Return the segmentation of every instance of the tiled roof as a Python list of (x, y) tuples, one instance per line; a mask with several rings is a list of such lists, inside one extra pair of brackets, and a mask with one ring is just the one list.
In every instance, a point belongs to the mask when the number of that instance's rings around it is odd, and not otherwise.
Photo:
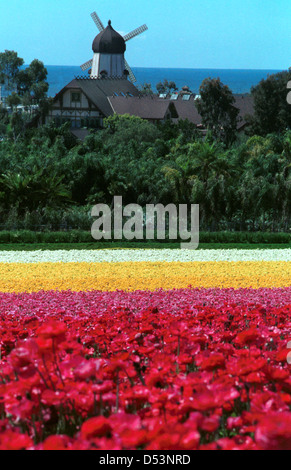
[(241, 95), (237, 94), (239, 95), (234, 95), (235, 99), (235, 107), (236, 107), (240, 110), (239, 117), (241, 119), (238, 126), (238, 129), (242, 128), (246, 123), (245, 119), (244, 119), (246, 115), (253, 115), (254, 111), (254, 101), (252, 96), (250, 95)]
[(176, 101), (175, 99), (175, 105), (178, 113), (181, 120), (185, 120), (187, 119), (191, 122), (197, 125), (201, 124), (201, 117), (195, 105), (194, 95), (191, 95), (189, 100), (188, 101), (184, 101), (180, 95)]
[(113, 96), (108, 99), (114, 112), (121, 115), (126, 114), (134, 115), (143, 118), (143, 119), (160, 120), (164, 119), (169, 107), (171, 107), (172, 112), (176, 112), (174, 103), (173, 103), (168, 100), (161, 100), (154, 97), (149, 96), (129, 97), (126, 98), (122, 97), (117, 97)]
[[(198, 111), (195, 104), (195, 98), (193, 94), (188, 101), (183, 100), (182, 96), (180, 95), (177, 100), (174, 101), (177, 111), (179, 115), (179, 119), (183, 120), (187, 119), (196, 125), (200, 125), (202, 121), (201, 116)], [(240, 121), (238, 125), (238, 129), (241, 129), (246, 123), (244, 117), (248, 114), (252, 115), (254, 111), (254, 106), (253, 97), (250, 95), (245, 95), (240, 94), (234, 95), (235, 101), (234, 106), (238, 108), (240, 112), (239, 115)], [(169, 96), (168, 98), (164, 101), (169, 101)]]
[(113, 79), (110, 78), (106, 79), (84, 79), (86, 80), (79, 79), (77, 80), (81, 88), (85, 94), (98, 109), (106, 116), (113, 115), (112, 109), (108, 100), (107, 97), (114, 96), (115, 93), (119, 95), (119, 97), (122, 93), (125, 95), (129, 93), (134, 96), (138, 96), (138, 91), (136, 87), (129, 81), (125, 79)]
[(86, 78), (76, 78), (62, 89), (55, 99), (56, 99), (68, 89), (75, 88), (82, 90), (87, 97), (106, 117), (113, 114), (112, 109), (107, 97), (116, 95), (115, 93), (119, 96), (130, 94), (137, 97), (139, 93), (136, 87), (127, 79), (111, 78), (96, 79)]
[[(192, 94), (188, 100), (183, 99), (183, 95), (178, 95), (178, 99), (172, 100), (170, 95), (165, 98), (160, 98), (156, 95), (150, 96), (142, 96), (134, 85), (128, 79), (114, 78), (93, 79), (87, 78), (75, 78), (56, 96), (55, 100), (68, 89), (81, 89), (87, 97), (92, 103), (106, 117), (115, 113), (135, 115), (145, 119), (159, 120), (164, 118), (170, 106), (177, 114), (179, 119), (183, 120), (187, 119), (196, 125), (201, 126), (202, 119), (196, 108), (195, 101), (195, 95)], [(254, 111), (253, 97), (249, 95), (238, 94), (234, 95), (235, 101), (235, 105), (240, 111), (239, 115), (240, 121), (238, 125), (238, 129), (242, 129), (246, 123), (244, 118), (248, 114), (252, 115)]]

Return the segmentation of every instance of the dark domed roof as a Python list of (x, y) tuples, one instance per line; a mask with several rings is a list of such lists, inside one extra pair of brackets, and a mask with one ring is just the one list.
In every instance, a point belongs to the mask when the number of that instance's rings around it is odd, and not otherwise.
[(109, 19), (108, 25), (102, 32), (97, 35), (93, 42), (92, 48), (94, 53), (124, 54), (126, 47), (125, 41), (122, 36), (113, 29), (111, 25), (111, 21)]

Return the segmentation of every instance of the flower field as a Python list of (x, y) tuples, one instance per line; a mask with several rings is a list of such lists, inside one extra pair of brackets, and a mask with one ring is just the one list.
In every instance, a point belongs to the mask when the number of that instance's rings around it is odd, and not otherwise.
[(125, 450), (139, 449), (154, 450), (291, 450), (291, 366), (287, 362), (291, 337), (291, 250), (271, 250), (116, 250), (33, 252), (0, 252), (0, 450), (36, 449)]

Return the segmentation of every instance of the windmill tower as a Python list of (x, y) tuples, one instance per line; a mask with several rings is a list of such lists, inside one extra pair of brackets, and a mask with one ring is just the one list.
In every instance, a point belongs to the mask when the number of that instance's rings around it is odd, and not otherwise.
[(93, 53), (93, 58), (81, 66), (81, 70), (85, 71), (91, 67), (91, 71), (90, 74), (91, 78), (110, 77), (124, 77), (129, 76), (132, 83), (136, 82), (136, 78), (131, 69), (124, 56), (126, 49), (126, 42), (135, 37), (141, 34), (149, 28), (145, 25), (144, 25), (134, 30), (123, 37), (116, 31), (112, 28), (110, 19), (107, 26), (106, 29), (95, 11), (91, 16), (99, 31), (99, 33), (94, 40), (92, 45)]

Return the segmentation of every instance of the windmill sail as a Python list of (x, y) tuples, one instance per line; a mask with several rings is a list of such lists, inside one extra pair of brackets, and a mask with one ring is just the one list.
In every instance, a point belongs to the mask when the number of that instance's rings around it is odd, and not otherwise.
[(127, 41), (141, 34), (147, 30), (148, 30), (147, 24), (146, 26), (145, 24), (140, 27), (127, 34), (124, 36), (124, 40)]
[(96, 12), (93, 12), (91, 15), (91, 16), (93, 20), (100, 32), (101, 32), (105, 29), (103, 24)]
[(88, 61), (82, 65), (81, 64), (81, 68), (84, 72), (85, 71), (91, 67), (93, 63), (93, 60), (92, 59)]
[(126, 69), (129, 73), (129, 77), (132, 83), (136, 82), (137, 80), (133, 72), (132, 71), (132, 70), (126, 60), (125, 61), (125, 67)]

